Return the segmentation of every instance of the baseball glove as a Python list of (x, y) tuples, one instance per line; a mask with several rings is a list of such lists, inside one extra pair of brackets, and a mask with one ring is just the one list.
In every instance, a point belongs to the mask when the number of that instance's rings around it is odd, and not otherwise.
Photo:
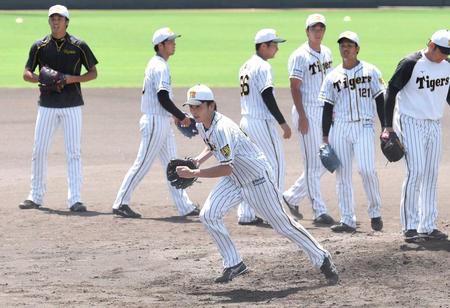
[(340, 162), (335, 152), (329, 144), (325, 143), (320, 146), (319, 152), (319, 156), (323, 165), (326, 169), (332, 173), (340, 166)]
[(66, 84), (66, 79), (64, 74), (45, 66), (41, 68), (38, 79), (39, 83), (38, 85), (42, 94), (49, 94), (53, 92), (61, 93), (62, 90)]
[(187, 117), (191, 120), (191, 124), (187, 127), (182, 127), (180, 123), (179, 123), (176, 125), (179, 131), (185, 136), (189, 138), (191, 138), (196, 135), (198, 134), (198, 130), (196, 127), (196, 122), (190, 115), (186, 114)]
[(189, 158), (184, 159), (172, 159), (167, 166), (166, 173), (167, 179), (170, 183), (173, 186), (177, 189), (184, 189), (192, 185), (198, 178), (182, 178), (177, 174), (176, 169), (179, 166), (186, 166), (192, 169), (197, 169), (195, 162)]
[(400, 141), (396, 133), (394, 132), (389, 132), (389, 135), (385, 134), (380, 135), (380, 141), (381, 149), (384, 155), (388, 160), (390, 162), (395, 162), (399, 160), (403, 157), (405, 152), (403, 144)]

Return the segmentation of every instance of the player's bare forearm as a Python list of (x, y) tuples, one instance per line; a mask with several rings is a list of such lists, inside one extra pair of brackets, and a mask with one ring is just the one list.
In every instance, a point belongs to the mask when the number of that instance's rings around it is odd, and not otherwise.
[(23, 79), (28, 82), (34, 83), (38, 83), (38, 80), (39, 76), (28, 69), (26, 68), (24, 71), (23, 75)]
[(196, 157), (193, 159), (195, 163), (196, 161), (197, 166), (199, 166), (205, 162), (207, 160), (213, 155), (212, 151), (208, 148), (210, 147), (205, 147), (203, 151)]
[(293, 102), (298, 113), (301, 117), (306, 117), (302, 101), (302, 98), (300, 88), (301, 84), (301, 80), (293, 78), (291, 78), (290, 81), (290, 89)]
[(79, 76), (71, 75), (65, 75), (66, 79), (66, 84), (76, 83), (87, 82), (93, 80), (97, 78), (97, 71), (95, 66), (93, 66), (93, 67), (89, 69), (89, 71), (84, 74)]
[(226, 176), (230, 175), (232, 171), (232, 167), (229, 165), (217, 165), (212, 167), (203, 169), (198, 169), (194, 170), (194, 173), (196, 177), (210, 178), (214, 178)]

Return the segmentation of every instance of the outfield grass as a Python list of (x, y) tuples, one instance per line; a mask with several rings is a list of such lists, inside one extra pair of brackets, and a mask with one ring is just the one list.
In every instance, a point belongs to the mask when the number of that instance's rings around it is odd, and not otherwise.
[[(306, 16), (314, 11), (324, 14), (328, 21), (327, 33), (323, 42), (333, 50), (335, 64), (341, 63), (335, 38), (344, 30), (353, 30), (359, 34), (361, 43), (360, 59), (370, 62), (378, 66), (386, 79), (390, 77), (399, 59), (408, 53), (424, 47), (428, 39), (435, 30), (449, 27), (450, 8), (430, 9), (330, 10), (215, 10), (119, 11), (72, 11), (69, 32), (87, 41), (100, 62), (98, 65), (99, 79), (84, 85), (90, 87), (140, 87), (142, 83), (143, 71), (148, 60), (153, 54), (151, 39), (154, 29), (167, 25), (183, 36), (177, 40), (177, 52), (169, 62), (172, 74), (172, 83), (174, 87), (188, 86), (200, 82), (213, 86), (237, 87), (237, 73), (240, 66), (254, 51), (253, 37), (256, 31), (265, 27), (275, 28), (288, 42), (281, 44), (276, 58), (271, 60), (277, 88), (288, 86), (287, 71), (287, 60), (290, 53), (305, 40), (304, 23)], [(31, 43), (49, 33), (46, 11), (0, 11), (0, 23), (2, 66), (0, 73), (0, 87), (26, 87), (35, 86), (22, 81), (22, 73)], [(353, 19), (349, 22), (344, 22), (343, 18), (348, 15)], [(18, 17), (23, 19), (23, 23), (15, 23)]]

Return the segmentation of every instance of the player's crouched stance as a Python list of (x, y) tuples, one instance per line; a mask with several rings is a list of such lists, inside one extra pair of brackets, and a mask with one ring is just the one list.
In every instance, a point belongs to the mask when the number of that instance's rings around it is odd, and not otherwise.
[(223, 217), (229, 209), (245, 201), (279, 233), (287, 237), (305, 251), (314, 266), (318, 267), (325, 276), (329, 284), (336, 284), (338, 280), (338, 273), (328, 251), (323, 248), (304, 228), (285, 213), (280, 202), (280, 193), (274, 183), (272, 170), (266, 158), (262, 152), (240, 129), (233, 121), (218, 112), (212, 91), (206, 85), (197, 85), (188, 90), (187, 101), (184, 105), (189, 105), (190, 111), (196, 121), (199, 132), (207, 146), (194, 160), (199, 166), (213, 155), (220, 163), (212, 167), (201, 169), (191, 169), (187, 167), (177, 167), (177, 172), (179, 176), (184, 178), (199, 177), (211, 178), (220, 177), (220, 180), (208, 197), (200, 213), (200, 219), (204, 224), (216, 244), (223, 259), (224, 271), (214, 282), (225, 283), (231, 281), (234, 277), (245, 274), (248, 270), (231, 239), (223, 221)]

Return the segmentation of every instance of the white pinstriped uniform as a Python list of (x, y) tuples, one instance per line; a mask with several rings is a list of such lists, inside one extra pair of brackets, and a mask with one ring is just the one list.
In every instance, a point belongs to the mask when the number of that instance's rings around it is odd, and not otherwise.
[(318, 99), (321, 86), (325, 77), (332, 69), (332, 55), (330, 49), (322, 45), (320, 47), (320, 52), (317, 52), (309, 46), (308, 42), (306, 42), (293, 52), (288, 61), (288, 65), (289, 79), (293, 78), (301, 80), (300, 90), (302, 95), (302, 103), (309, 123), (308, 134), (302, 135), (298, 130), (299, 115), (295, 106), (292, 107), (292, 118), (294, 130), (296, 131), (301, 147), (301, 152), (304, 164), (304, 172), (288, 190), (283, 193), (284, 198), (289, 204), (298, 205), (302, 199), (306, 196), (310, 199), (312, 206), (315, 218), (328, 212), (326, 206), (322, 199), (320, 188), (320, 177), (325, 173), (325, 169), (322, 165), (318, 154), (319, 148), (322, 141), (322, 124), (323, 102)]
[[(173, 131), (171, 127), (171, 114), (164, 109), (159, 102), (157, 96), (158, 91), (165, 90), (169, 92), (169, 97), (173, 99), (170, 71), (167, 63), (162, 57), (155, 55), (148, 63), (145, 72), (145, 76), (143, 84), (143, 93), (141, 101), (141, 110), (143, 114), (140, 120), (141, 141), (137, 157), (133, 165), (127, 173), (118, 192), (113, 208), (116, 209), (122, 204), (129, 204), (132, 192), (148, 172), (155, 158), (158, 157), (165, 168), (171, 159), (176, 158), (176, 145)], [(180, 216), (190, 213), (195, 207), (184, 190), (178, 190), (168, 183), (169, 190), (174, 200), (177, 209)]]
[[(281, 192), (284, 187), (285, 161), (282, 140), (277, 128), (278, 124), (264, 102), (261, 93), (266, 89), (273, 86), (271, 65), (256, 54), (241, 66), (239, 73), (239, 79), (241, 86), (241, 112), (242, 118), (240, 124), (242, 129), (263, 152), (267, 158), (274, 172), (275, 177), (275, 181)], [(239, 221), (248, 222), (255, 218), (255, 211), (244, 202), (238, 208)]]
[(381, 217), (381, 200), (378, 177), (375, 170), (374, 155), (374, 142), (376, 107), (374, 99), (378, 96), (383, 94), (385, 90), (380, 71), (374, 66), (366, 62), (360, 61), (355, 67), (349, 70), (343, 68), (342, 64), (335, 68), (326, 78), (321, 88), (320, 99), (334, 106), (334, 124), (329, 136), (329, 141), (341, 162), (341, 166), (337, 170), (337, 182), (338, 202), (341, 214), (341, 222), (356, 228), (356, 218), (355, 214), (352, 181), (352, 161), (355, 156), (368, 200), (368, 213), (370, 218)]
[(220, 163), (232, 166), (232, 173), (228, 176), (222, 177), (208, 197), (200, 213), (200, 218), (215, 242), (223, 259), (223, 266), (226, 268), (234, 266), (243, 261), (227, 230), (224, 225), (223, 218), (229, 209), (243, 201), (247, 202), (258, 214), (269, 222), (275, 231), (287, 237), (305, 251), (312, 263), (317, 267), (321, 266), (325, 257), (330, 255), (303, 227), (288, 216), (284, 211), (279, 198), (279, 192), (273, 180), (273, 172), (264, 155), (261, 151), (241, 130), (234, 122), (216, 111), (210, 128), (206, 132), (202, 124), (197, 124), (200, 136), (213, 152), (214, 156)]
[(34, 144), (32, 156), (32, 165), (31, 188), (28, 199), (38, 204), (42, 204), (46, 189), (46, 181), (48, 156), (48, 152), (52, 142), (54, 134), (59, 125), (63, 125), (66, 157), (68, 168), (68, 174), (67, 178), (68, 184), (68, 207), (76, 203), (81, 201), (82, 167), (80, 141), (81, 143), (82, 117), (82, 106), (66, 108), (50, 108), (39, 106), (35, 129)]
[(438, 213), (437, 206), (437, 183), (442, 144), (441, 139), (441, 124), (446, 98), (449, 92), (450, 82), (450, 63), (444, 60), (440, 63), (430, 62), (421, 50), (414, 58), (415, 63), (409, 80), (397, 95), (396, 104), (396, 110), (394, 116), (394, 126), (405, 147), (405, 162), (407, 169), (406, 177), (402, 189), (400, 215), (403, 230), (415, 229), (420, 233), (429, 233), (436, 229), (436, 221)]

